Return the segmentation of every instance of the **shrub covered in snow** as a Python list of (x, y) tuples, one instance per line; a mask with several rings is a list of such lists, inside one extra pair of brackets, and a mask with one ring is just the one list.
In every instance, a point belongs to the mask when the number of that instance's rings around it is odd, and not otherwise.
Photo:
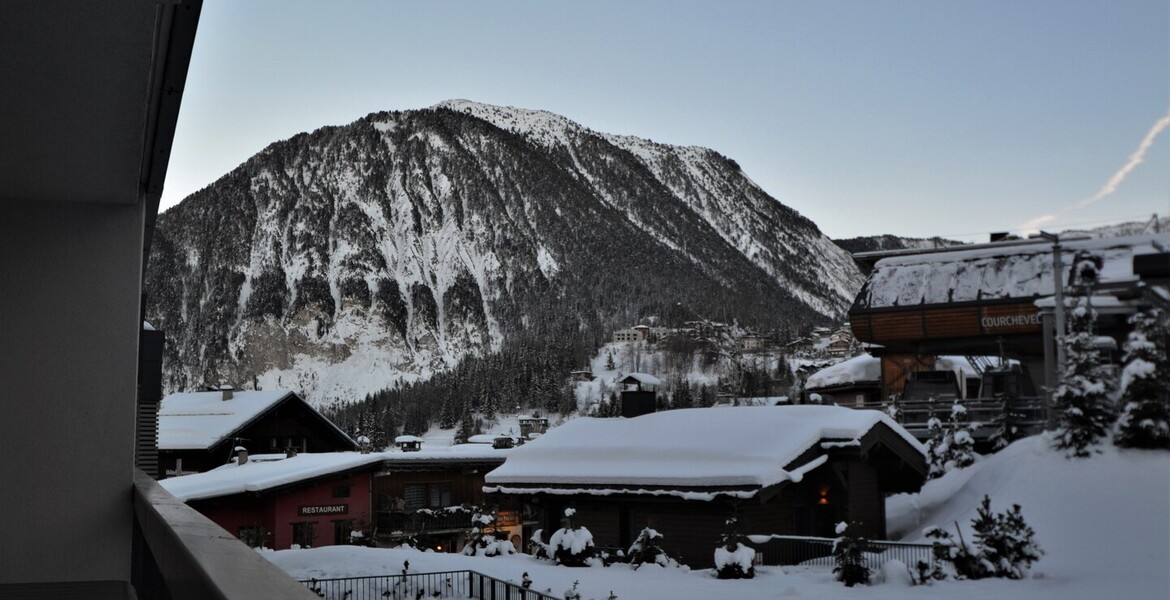
[(989, 497), (985, 495), (972, 524), (974, 532), (974, 543), (970, 544), (963, 540), (961, 531), (957, 540), (944, 530), (937, 527), (928, 528), (924, 534), (933, 541), (933, 564), (929, 565), (922, 561), (917, 564), (919, 583), (925, 583), (933, 580), (956, 579), (978, 579), (988, 577), (1021, 579), (1027, 576), (1033, 563), (1044, 554), (1034, 539), (1034, 531), (1023, 519), (1019, 505), (1014, 505), (1005, 513), (991, 514)]
[(563, 595), (564, 600), (581, 600), (581, 596), (578, 590), (579, 581), (574, 581), (572, 587), (564, 592)]
[(836, 530), (838, 536), (834, 542), (833, 553), (835, 565), (833, 571), (838, 581), (842, 582), (848, 587), (858, 584), (869, 584), (871, 573), (864, 556), (868, 543), (866, 539), (857, 533), (858, 523), (849, 524), (842, 522), (837, 525)]
[(552, 552), (550, 546), (542, 541), (542, 537), (543, 529), (536, 529), (533, 533), (529, 540), (532, 549), (532, 554), (535, 558), (542, 559), (552, 559)]
[(582, 526), (577, 526), (572, 522), (576, 510), (568, 507), (564, 513), (566, 520), (566, 526), (556, 531), (551, 537), (549, 543), (553, 558), (557, 564), (575, 567), (587, 566), (595, 551), (593, 537), (590, 531)]
[(648, 527), (642, 530), (637, 538), (630, 547), (627, 553), (629, 563), (636, 569), (640, 566), (646, 564), (656, 564), (663, 567), (676, 567), (680, 564), (666, 554), (659, 544), (663, 537), (659, 532)]
[(1109, 396), (1112, 380), (1105, 368), (1099, 363), (1094, 334), (1097, 315), (1090, 302), (1092, 285), (1096, 282), (1100, 259), (1096, 257), (1078, 257), (1074, 263), (1074, 272), (1083, 288), (1082, 297), (1074, 299), (1074, 305), (1069, 311), (1068, 330), (1064, 336), (1066, 363), (1053, 396), (1057, 414), (1057, 427), (1053, 435), (1053, 447), (1065, 451), (1068, 457), (1085, 457), (1090, 455), (1093, 447), (1106, 435), (1115, 418), (1115, 407)]
[(492, 557), (502, 555), (516, 554), (516, 550), (511, 541), (497, 538), (494, 534), (497, 519), (495, 510), (488, 512), (478, 508), (473, 514), (469, 541), (463, 550), (463, 555)]
[(1124, 346), (1124, 367), (1121, 374), (1121, 391), (1120, 404), (1124, 408), (1116, 426), (1114, 441), (1118, 446), (1140, 448), (1170, 448), (1170, 412), (1167, 405), (1170, 400), (1170, 362), (1165, 344), (1167, 329), (1162, 323), (1163, 316), (1156, 308), (1147, 312), (1135, 314), (1130, 320), (1133, 329)]
[(736, 516), (727, 520), (725, 532), (721, 536), (717, 547), (714, 553), (714, 561), (716, 574), (719, 579), (738, 579), (753, 578), (755, 574), (754, 563), (756, 553), (754, 549), (743, 544), (744, 537), (738, 533)]

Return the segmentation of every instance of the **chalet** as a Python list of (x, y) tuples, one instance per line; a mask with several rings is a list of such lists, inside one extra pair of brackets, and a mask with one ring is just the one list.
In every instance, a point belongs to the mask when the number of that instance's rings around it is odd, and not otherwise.
[(848, 356), (856, 341), (851, 332), (848, 328), (842, 328), (832, 333), (829, 338), (830, 341), (826, 347), (827, 355), (833, 358), (842, 358)]
[[(804, 384), (804, 398), (806, 402), (832, 404), (854, 407), (875, 407), (883, 400), (881, 393), (881, 362), (879, 358), (867, 354), (863, 354), (824, 368), (810, 375)], [(819, 402), (814, 400), (814, 394), (820, 398)]]
[[(1077, 253), (1090, 253), (1102, 259), (1101, 280), (1092, 293), (1109, 299), (1096, 302), (1099, 333), (1121, 343), (1128, 331), (1127, 318), (1142, 307), (1155, 306), (1170, 307), (1170, 295), (1164, 295), (1170, 276), (1169, 234), (1062, 240), (1056, 245), (1042, 238), (928, 250), (856, 253), (855, 260), (870, 273), (849, 312), (853, 334), (861, 341), (881, 346), (872, 350), (882, 357), (882, 396), (900, 395), (911, 373), (931, 370), (929, 357), (945, 354), (968, 356), (1004, 356), (1018, 361), (1020, 372), (1029, 378), (1028, 388), (1054, 387), (1056, 374), (1054, 341), (1056, 280), (1067, 294), (1076, 291), (1070, 268)], [(1054, 277), (1054, 257), (1061, 256), (1060, 277)]]
[(598, 546), (628, 547), (642, 528), (652, 527), (664, 535), (663, 547), (692, 567), (710, 567), (715, 543), (733, 511), (738, 515), (740, 531), (747, 534), (833, 535), (835, 522), (858, 521), (867, 537), (880, 538), (885, 536), (885, 495), (917, 490), (925, 480), (926, 464), (923, 447), (891, 419), (878, 411), (862, 411), (830, 406), (696, 408), (661, 412), (630, 419), (577, 418), (512, 451), (503, 465), (486, 475), (484, 490), (491, 495), (527, 508), (546, 535), (558, 528), (565, 507), (576, 508), (576, 522), (589, 528)]
[[(485, 505), (484, 475), (502, 464), (512, 450), (496, 448), (489, 443), (459, 445), (411, 452), (389, 451), (382, 454), (381, 468), (373, 476), (373, 506), (376, 526), (373, 539), (380, 545), (397, 545), (408, 539), (437, 551), (458, 552), (466, 542), (471, 516), (469, 507)], [(518, 550), (523, 547), (520, 512), (505, 504), (499, 508), (497, 523), (502, 534), (511, 539)]]
[(281, 452), (329, 452), (358, 450), (358, 444), (296, 394), (287, 390), (237, 391), (229, 388), (211, 392), (177, 393), (163, 397), (159, 411), (159, 461), (167, 474), (172, 475), (206, 471), (224, 464), (234, 455), (236, 447), (244, 447), (252, 455)]
[(656, 410), (657, 390), (662, 384), (661, 380), (652, 375), (641, 373), (629, 373), (615, 382), (621, 387), (621, 416), (630, 418), (653, 412)]
[(294, 545), (313, 547), (351, 543), (351, 532), (357, 531), (363, 536), (370, 534), (374, 516), (371, 507), (371, 475), (382, 467), (382, 455), (376, 453), (335, 452), (317, 454), (241, 456), (239, 460), (202, 473), (167, 479), (159, 482), (166, 490), (251, 546), (287, 549)]

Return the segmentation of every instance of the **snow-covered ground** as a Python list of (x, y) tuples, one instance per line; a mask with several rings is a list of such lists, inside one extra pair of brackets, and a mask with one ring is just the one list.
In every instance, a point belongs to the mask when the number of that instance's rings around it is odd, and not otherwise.
[(582, 598), (605, 599), (611, 591), (623, 600), (665, 598), (673, 600), (817, 598), (864, 598), (868, 600), (891, 600), (907, 598), (1095, 600), (1105, 598), (1136, 600), (1170, 599), (1170, 452), (1119, 450), (1104, 445), (1102, 454), (1083, 460), (1069, 460), (1047, 447), (1044, 439), (1034, 436), (927, 485), (920, 494), (895, 496), (888, 501), (890, 529), (905, 532), (907, 540), (920, 539), (923, 526), (936, 524), (953, 530), (955, 520), (964, 527), (964, 536), (970, 540), (969, 523), (983, 494), (990, 494), (993, 511), (1000, 512), (1017, 502), (1046, 554), (1033, 568), (1031, 579), (946, 582), (911, 587), (904, 571), (889, 569), (872, 585), (845, 589), (825, 567), (761, 567), (753, 580), (716, 580), (709, 570), (695, 571), (646, 566), (635, 571), (624, 565), (575, 569), (557, 566), (522, 555), (488, 558), (419, 552), (415, 550), (336, 547), (263, 553), (275, 564), (298, 579), (397, 574), (408, 559), (411, 573), (469, 569), (518, 583), (527, 571), (535, 588), (560, 597), (578, 580)]

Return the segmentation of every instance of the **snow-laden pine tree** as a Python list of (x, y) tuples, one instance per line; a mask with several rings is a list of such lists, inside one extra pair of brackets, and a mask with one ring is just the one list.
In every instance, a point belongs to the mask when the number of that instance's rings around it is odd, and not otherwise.
[(871, 573), (865, 558), (865, 553), (868, 548), (868, 541), (858, 533), (859, 524), (855, 522), (851, 523), (841, 522), (836, 526), (836, 532), (838, 536), (835, 540), (833, 546), (834, 567), (833, 572), (837, 580), (844, 583), (847, 588), (857, 584), (869, 584)]
[(926, 445), (928, 464), (928, 478), (932, 479), (940, 477), (946, 473), (945, 462), (948, 451), (945, 442), (945, 436), (941, 420), (931, 412), (927, 422), (928, 439)]
[(1063, 337), (1066, 362), (1053, 398), (1057, 415), (1057, 425), (1053, 439), (1054, 447), (1065, 451), (1068, 457), (1085, 457), (1090, 455), (1093, 447), (1106, 435), (1116, 416), (1114, 403), (1109, 398), (1111, 379), (1099, 360), (1095, 340), (1096, 311), (1092, 308), (1091, 297), (1092, 287), (1097, 283), (1101, 259), (1091, 255), (1078, 255), (1073, 264), (1073, 273), (1081, 289), (1081, 295), (1071, 298), (1071, 305), (1066, 311), (1068, 316), (1067, 331)]
[(977, 455), (974, 450), (974, 439), (971, 433), (972, 425), (969, 421), (967, 408), (957, 398), (952, 405), (950, 418), (945, 436), (947, 451), (944, 462), (944, 469), (948, 471), (969, 466), (975, 462)]
[(1023, 520), (1020, 505), (1014, 504), (1008, 512), (995, 514), (990, 512), (990, 498), (985, 495), (977, 512), (977, 516), (972, 521), (975, 545), (979, 550), (977, 558), (983, 577), (999, 577), (1013, 579), (1023, 579), (1027, 576), (1033, 563), (1039, 560), (1044, 553), (1035, 541), (1033, 529)]
[(1170, 412), (1167, 405), (1170, 400), (1170, 361), (1167, 356), (1166, 340), (1167, 332), (1163, 314), (1157, 308), (1135, 315), (1129, 320), (1133, 328), (1123, 348), (1125, 352), (1120, 384), (1121, 389), (1120, 402), (1122, 413), (1117, 423), (1114, 441), (1118, 446), (1141, 448), (1170, 448)]

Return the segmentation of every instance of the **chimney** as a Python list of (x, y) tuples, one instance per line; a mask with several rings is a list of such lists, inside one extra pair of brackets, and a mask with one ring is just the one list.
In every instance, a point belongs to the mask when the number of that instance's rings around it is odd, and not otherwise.
[(234, 389), (231, 385), (227, 384), (220, 384), (219, 389), (222, 393), (222, 400), (225, 401), (232, 400), (234, 395)]
[(291, 458), (297, 456), (298, 450), (296, 446), (290, 446), (286, 448), (286, 458)]
[(242, 446), (236, 446), (234, 450), (236, 454), (237, 465), (243, 465), (248, 462), (248, 452), (246, 448)]
[(361, 435), (356, 440), (359, 445), (361, 454), (369, 454), (371, 450), (371, 443), (369, 438), (365, 435)]

